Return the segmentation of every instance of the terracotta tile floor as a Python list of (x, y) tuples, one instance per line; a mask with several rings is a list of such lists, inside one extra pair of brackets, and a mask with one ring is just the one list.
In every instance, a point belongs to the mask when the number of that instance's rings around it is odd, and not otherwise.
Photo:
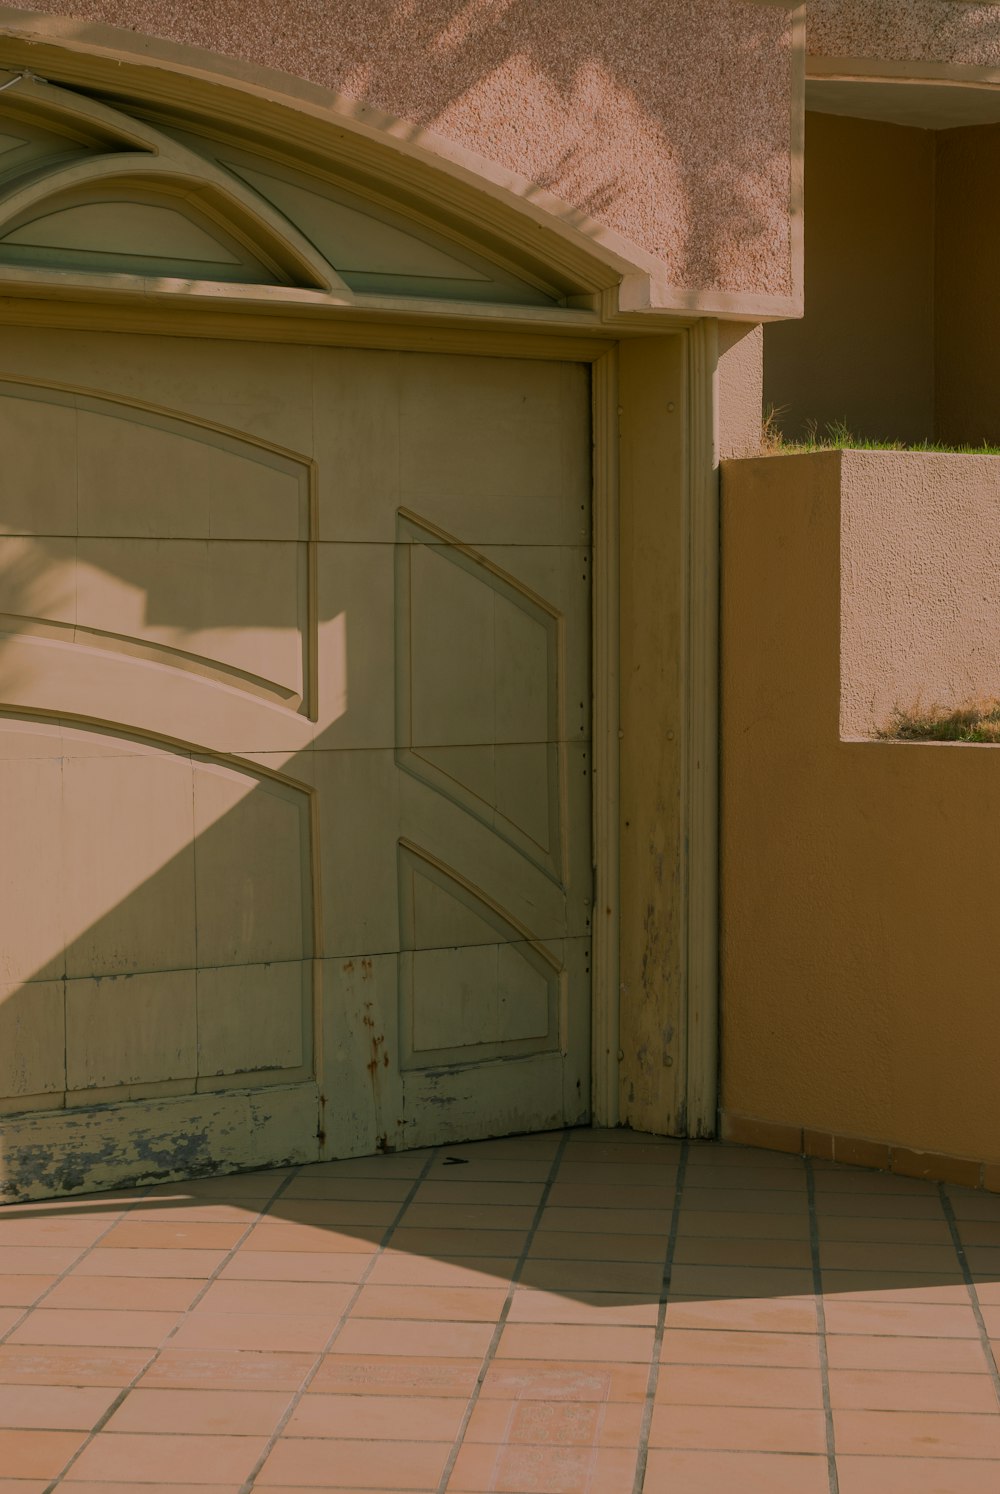
[(1000, 1383), (992, 1351), (1000, 1341), (1000, 1197), (710, 1143), (683, 1144), (618, 1132), (577, 1131), (0, 1209), (0, 1494), (107, 1494), (111, 1491), (290, 1494), (294, 1491), (436, 1491), (440, 1494), (908, 1494), (997, 1494), (1000, 1489)]

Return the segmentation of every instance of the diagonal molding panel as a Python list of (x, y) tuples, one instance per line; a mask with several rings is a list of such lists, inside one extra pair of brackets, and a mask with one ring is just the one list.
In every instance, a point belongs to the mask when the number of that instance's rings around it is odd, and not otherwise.
[(397, 520), (396, 573), (396, 764), (491, 828), (560, 886), (564, 867), (563, 765), (559, 740), (560, 667), (563, 620), (561, 614), (486, 557), (415, 514), (400, 509)]
[(555, 955), (487, 894), (425, 850), (405, 840), (398, 844), (400, 926), (399, 1017), (399, 1062), (403, 1070), (467, 1064), (553, 1052), (559, 1048), (564, 969)]

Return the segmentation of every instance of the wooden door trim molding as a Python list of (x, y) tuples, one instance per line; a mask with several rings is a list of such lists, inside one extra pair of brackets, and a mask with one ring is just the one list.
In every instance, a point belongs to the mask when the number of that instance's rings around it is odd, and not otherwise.
[(707, 1138), (717, 1133), (718, 1075), (718, 991), (719, 671), (719, 594), (720, 542), (718, 472), (718, 323), (707, 319), (686, 332), (688, 402), (684, 527), (686, 552), (684, 677), (685, 751), (682, 784), (686, 850), (685, 891), (686, 1084), (684, 1101), (687, 1135)]
[(174, 300), (173, 305), (128, 305), (94, 294), (85, 299), (0, 296), (0, 325), (55, 328), (66, 331), (90, 331), (297, 345), (356, 347), (370, 349), (591, 362), (605, 354), (614, 342), (596, 336), (597, 327), (590, 321), (576, 329), (540, 321), (522, 324), (511, 318), (485, 320), (465, 307), (446, 312), (442, 302), (439, 316), (415, 315), (403, 306), (393, 317), (368, 315), (330, 318), (315, 312), (308, 315), (259, 316)]
[[(719, 640), (718, 379), (717, 322), (708, 319), (677, 335), (684, 337), (686, 399), (681, 514), (682, 657), (680, 661), (683, 760), (681, 777), (680, 982), (677, 1008), (682, 1027), (674, 1111), (687, 1135), (713, 1136), (717, 1128), (718, 1062), (718, 696)], [(593, 1114), (596, 1125), (615, 1126), (621, 1122), (621, 1070), (620, 899), (621, 855), (620, 733), (621, 603), (619, 464), (620, 401), (617, 347), (593, 363), (593, 781), (595, 887), (592, 972)]]
[(620, 657), (619, 493), (618, 470), (619, 417), (618, 358), (616, 345), (592, 364), (593, 470), (592, 505), (592, 738), (594, 874), (591, 1007), (592, 1019), (592, 1113), (594, 1125), (614, 1127), (619, 1124), (620, 1052), (620, 925), (619, 910), (620, 882), (619, 679)]
[(717, 1076), (718, 508), (715, 421), (718, 324), (708, 320), (695, 329), (652, 342), (629, 342), (620, 345), (620, 638), (619, 691), (623, 743), (619, 761), (620, 807), (620, 1119), (642, 1131), (708, 1136), (715, 1133)]

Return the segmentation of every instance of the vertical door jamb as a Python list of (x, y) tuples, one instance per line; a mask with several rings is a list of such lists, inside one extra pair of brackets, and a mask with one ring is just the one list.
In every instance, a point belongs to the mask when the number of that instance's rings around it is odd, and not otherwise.
[(619, 580), (619, 502), (618, 457), (619, 435), (618, 350), (615, 344), (592, 364), (593, 509), (592, 514), (592, 766), (594, 887), (592, 925), (591, 997), (592, 1045), (592, 1121), (595, 1126), (618, 1126), (620, 1117), (619, 951), (620, 809), (619, 745), (620, 591)]
[(687, 331), (687, 421), (685, 467), (685, 693), (684, 821), (686, 832), (685, 918), (686, 1076), (684, 1108), (687, 1135), (706, 1137), (716, 1135), (718, 1095), (719, 971), (719, 596), (720, 570), (718, 392), (718, 323), (710, 319), (697, 322)]
[[(617, 755), (622, 801), (616, 816), (622, 838), (615, 868), (629, 902), (620, 906), (619, 982), (615, 1016), (621, 1033), (620, 1120), (657, 1134), (715, 1135), (718, 1083), (718, 670), (719, 540), (717, 434), (717, 324), (708, 318), (667, 336), (633, 341), (620, 348), (621, 464), (619, 588), (621, 612), (617, 685), (621, 692), (619, 723), (627, 737)], [(604, 750), (608, 726), (595, 697), (595, 753)], [(599, 1004), (607, 982), (607, 953), (594, 969), (604, 969), (594, 996)], [(603, 808), (599, 787), (595, 799), (595, 829), (601, 834)], [(609, 898), (600, 898), (598, 930), (608, 923)], [(597, 637), (595, 631), (595, 691), (602, 688)], [(595, 1043), (595, 1059), (609, 1072), (607, 1053)], [(599, 628), (603, 605), (595, 595), (595, 625)], [(612, 1020), (606, 1008), (594, 1006), (606, 1025)]]

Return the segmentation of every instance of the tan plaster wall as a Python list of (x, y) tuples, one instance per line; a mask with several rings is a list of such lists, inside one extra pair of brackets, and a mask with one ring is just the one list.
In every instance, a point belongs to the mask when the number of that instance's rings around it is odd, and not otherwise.
[[(723, 470), (722, 1106), (732, 1114), (988, 1161), (1000, 1160), (996, 1078), (1000, 1010), (995, 1000), (996, 826), (1000, 817), (1000, 757), (994, 748), (841, 741), (839, 732), (841, 543), (840, 453), (728, 463)], [(871, 519), (876, 490), (885, 503), (902, 473), (892, 454), (876, 489), (871, 467), (885, 454), (842, 458), (847, 480), (846, 514)], [(964, 480), (995, 504), (1000, 480), (964, 458), (951, 457), (954, 494)], [(911, 627), (933, 585), (918, 584), (916, 545), (911, 547)], [(925, 503), (943, 478), (933, 459), (910, 455), (904, 463), (926, 464)], [(967, 510), (937, 511), (938, 537), (966, 522)], [(972, 579), (954, 575), (954, 598), (973, 592), (986, 567)], [(845, 608), (860, 588), (858, 573), (844, 565)], [(901, 500), (893, 523), (883, 522), (881, 547), (908, 506)], [(965, 620), (956, 616), (943, 648), (958, 641)]]
[(864, 737), (888, 722), (894, 705), (958, 705), (978, 694), (1000, 694), (1000, 458), (912, 453), (844, 452), (841, 515), (841, 733), (846, 737)]
[(936, 416), (939, 435), (953, 444), (963, 442), (1000, 444), (1000, 364), (996, 353), (1000, 342), (1000, 297), (997, 293), (997, 246), (1000, 241), (1000, 124), (940, 132), (938, 139), (936, 280)]
[(915, 60), (981, 66), (1000, 66), (1000, 4), (962, 3), (958, 0), (807, 0), (808, 51), (814, 55), (842, 58), (867, 58), (889, 60)]
[(934, 268), (934, 132), (811, 112), (806, 117), (805, 178), (805, 319), (771, 324), (765, 330), (765, 401), (785, 410), (779, 422), (788, 435), (800, 435), (807, 420), (818, 419), (820, 431), (828, 421), (844, 419), (857, 436), (915, 441), (933, 436), (934, 415), (933, 328)]
[(84, 0), (49, 6), (37, 3), (9, 11), (69, 17), (84, 40), (92, 22), (113, 26), (289, 73), (413, 124), (416, 135), (427, 129), (534, 182), (661, 259), (679, 289), (785, 297), (793, 293), (789, 215), (792, 174), (790, 151), (793, 45), (788, 10), (741, 0), (667, 0), (652, 9), (646, 0), (545, 0), (311, 0), (303, 5), (262, 0), (217, 0), (206, 6), (171, 0)]
[(761, 438), (761, 415), (764, 369), (764, 326), (747, 327), (737, 323), (720, 323), (718, 331), (718, 379), (717, 394), (719, 454), (721, 458), (750, 456), (759, 454)]

